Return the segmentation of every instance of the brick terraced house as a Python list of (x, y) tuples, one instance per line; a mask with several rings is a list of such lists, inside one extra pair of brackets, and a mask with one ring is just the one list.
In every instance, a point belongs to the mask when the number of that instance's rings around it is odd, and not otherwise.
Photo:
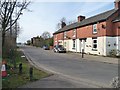
[(115, 3), (115, 8), (113, 9), (102, 13), (89, 18), (86, 18), (85, 20), (85, 16), (78, 16), (78, 22), (76, 22), (72, 24), (65, 26), (54, 33), (53, 32), (54, 38), (54, 45), (63, 45), (66, 49), (67, 51), (78, 52), (82, 52), (83, 49), (85, 53), (90, 54), (94, 54), (106, 56), (110, 54), (108, 53), (112, 50), (119, 50), (120, 52), (120, 0), (117, 0), (113, 3)]

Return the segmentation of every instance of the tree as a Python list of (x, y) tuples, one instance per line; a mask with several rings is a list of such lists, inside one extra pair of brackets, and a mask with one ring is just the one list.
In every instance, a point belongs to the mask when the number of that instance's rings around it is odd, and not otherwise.
[(14, 26), (19, 18), (22, 14), (23, 10), (27, 9), (27, 7), (30, 3), (30, 0), (29, 2), (25, 0), (21, 1), (23, 2), (19, 2), (16, 0), (1, 0), (0, 3), (0, 23), (2, 34), (2, 45), (4, 46), (6, 32), (10, 30), (10, 35), (12, 32), (12, 26)]
[(60, 22), (61, 20), (61, 24), (62, 22), (66, 22), (66, 18), (64, 17), (62, 18), (61, 18)]
[(57, 23), (56, 28), (57, 30), (61, 28), (61, 23)]
[(60, 22), (57, 24), (56, 29), (59, 29), (64, 27), (65, 25), (66, 27), (66, 18), (64, 17), (62, 18), (61, 18)]
[(53, 37), (51, 37), (49, 42), (50, 46), (53, 46), (54, 40), (53, 42)]
[(27, 40), (27, 44), (25, 45), (30, 45), (31, 43), (31, 41), (29, 40)]
[(47, 31), (43, 32), (43, 34), (41, 36), (44, 40), (50, 38), (51, 36), (51, 34)]
[(69, 25), (75, 23), (76, 21), (77, 20), (72, 20), (68, 22)]

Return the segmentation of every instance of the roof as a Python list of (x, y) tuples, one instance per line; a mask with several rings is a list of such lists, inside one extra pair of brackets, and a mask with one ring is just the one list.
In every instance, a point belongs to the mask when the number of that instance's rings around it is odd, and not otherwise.
[(91, 24), (96, 23), (102, 21), (104, 21), (109, 18), (112, 14), (116, 12), (116, 9), (112, 9), (112, 10), (107, 11), (97, 15), (91, 17), (83, 20), (80, 22), (76, 22), (72, 24), (68, 25), (63, 28), (60, 29), (54, 33), (52, 34), (55, 34), (66, 31), (72, 29), (79, 27), (85, 26)]
[(119, 22), (120, 20), (120, 15), (114, 19), (113, 22)]

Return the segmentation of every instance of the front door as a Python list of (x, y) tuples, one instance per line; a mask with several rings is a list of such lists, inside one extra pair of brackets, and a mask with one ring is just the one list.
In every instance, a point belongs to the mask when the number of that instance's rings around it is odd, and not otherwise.
[(81, 53), (83, 49), (85, 52), (85, 40), (83, 39), (81, 40), (80, 41), (80, 51)]

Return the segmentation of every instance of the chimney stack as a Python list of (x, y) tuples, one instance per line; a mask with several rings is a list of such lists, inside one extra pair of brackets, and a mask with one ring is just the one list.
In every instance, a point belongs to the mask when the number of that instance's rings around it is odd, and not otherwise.
[(61, 24), (61, 28), (65, 27), (66, 25), (66, 23), (62, 21)]
[(80, 22), (85, 19), (85, 16), (78, 16), (78, 22)]
[(120, 9), (120, 0), (115, 0), (114, 4), (115, 2), (115, 9)]

